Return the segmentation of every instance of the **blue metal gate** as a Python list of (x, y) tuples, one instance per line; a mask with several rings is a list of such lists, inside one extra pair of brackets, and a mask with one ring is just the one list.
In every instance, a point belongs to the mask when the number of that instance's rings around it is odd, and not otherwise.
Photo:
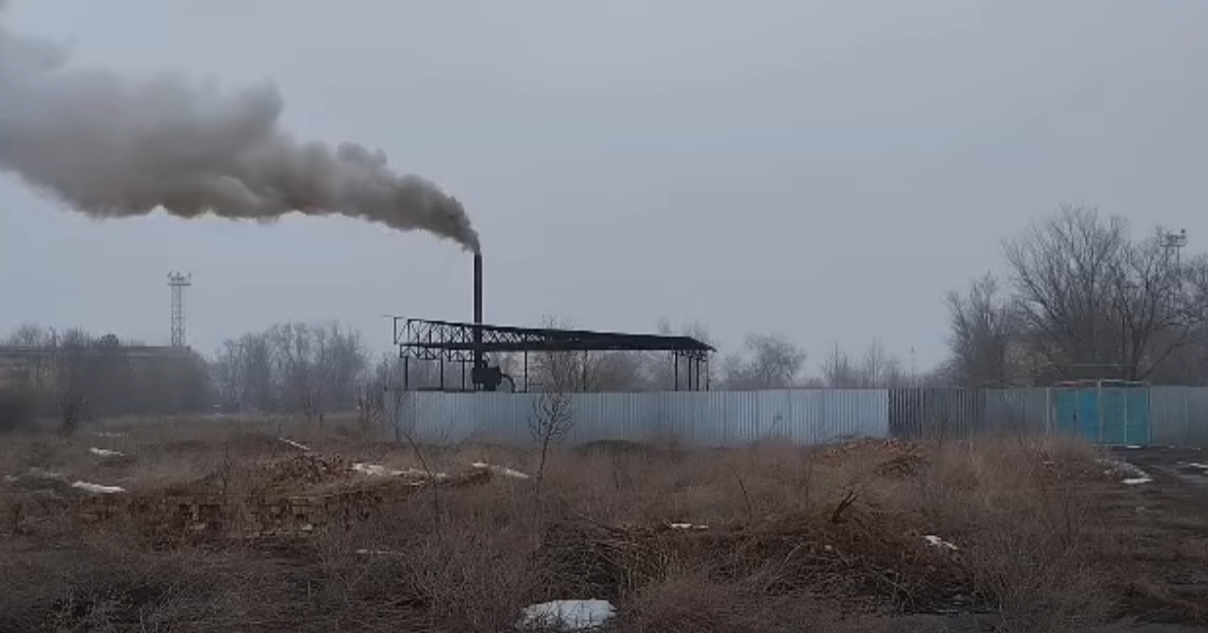
[(1120, 445), (1145, 445), (1151, 442), (1149, 389), (1147, 385), (1117, 381), (1081, 381), (1054, 385), (1054, 427), (1058, 432), (1078, 436), (1096, 443)]

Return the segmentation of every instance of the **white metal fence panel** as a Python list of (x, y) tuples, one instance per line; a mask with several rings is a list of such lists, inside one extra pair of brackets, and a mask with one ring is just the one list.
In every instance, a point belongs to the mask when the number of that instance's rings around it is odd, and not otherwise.
[(1159, 445), (1208, 447), (1208, 387), (1193, 387), (1162, 386), (1150, 388), (1150, 419), (1152, 444)]
[[(603, 440), (650, 442), (679, 442), (700, 446), (733, 446), (777, 437), (799, 444), (817, 444), (852, 437), (891, 437), (926, 439), (967, 439), (986, 434), (1019, 433), (1050, 433), (1058, 431), (1056, 390), (1047, 388), (974, 390), (931, 389), (795, 390), (621, 393), (568, 393), (572, 424), (564, 441), (572, 446)], [(400, 431), (426, 443), (451, 444), (474, 441), (519, 445), (534, 442), (531, 426), (537, 414), (540, 393), (463, 393), (409, 392), (395, 419)], [(1148, 399), (1148, 434), (1153, 444), (1208, 447), (1208, 387), (1151, 387)]]
[[(574, 446), (607, 439), (646, 442), (671, 441), (703, 446), (733, 446), (771, 438), (781, 438), (801, 444), (815, 444), (850, 437), (884, 437), (888, 435), (887, 390), (768, 390), (764, 391), (704, 392), (579, 393), (567, 394), (572, 422), (563, 441)], [(465, 393), (411, 392), (398, 410), (396, 422), (400, 431), (424, 443), (452, 444), (473, 441), (523, 445), (534, 441), (533, 425), (539, 417), (540, 393)]]

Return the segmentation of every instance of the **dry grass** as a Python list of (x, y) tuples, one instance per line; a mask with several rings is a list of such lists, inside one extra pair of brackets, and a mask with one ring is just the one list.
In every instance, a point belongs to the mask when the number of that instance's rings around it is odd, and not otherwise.
[[(1098, 508), (1094, 491), (1119, 484), (1104, 477), (1097, 452), (1083, 444), (1049, 438), (1004, 438), (939, 446), (870, 441), (808, 450), (772, 442), (734, 450), (700, 450), (612, 443), (553, 452), (540, 490), (529, 481), (498, 476), (487, 486), (452, 488), (391, 500), (367, 521), (297, 539), (212, 541), (165, 550), (154, 548), (124, 521), (84, 526), (73, 520), (70, 499), (32, 505), (30, 485), (2, 487), (8, 519), (0, 527), (0, 631), (446, 631), (496, 633), (513, 628), (522, 606), (547, 599), (607, 598), (619, 607), (612, 631), (668, 632), (899, 631), (907, 614), (952, 610), (978, 611), (1000, 631), (1088, 631), (1121, 619), (1121, 588), (1099, 556), (1119, 543), (1116, 527)], [(34, 467), (68, 473), (70, 477), (149, 493), (221, 480), (233, 496), (264, 487), (262, 467), (301, 453), (277, 437), (286, 435), (324, 455), (401, 469), (422, 467), (413, 449), (329, 422), (323, 433), (268, 420), (225, 423), (121, 424), (103, 430), (122, 435), (10, 436), (0, 446), (0, 473), (21, 474)], [(531, 472), (536, 466), (536, 451), (486, 446), (420, 447), (430, 469), (455, 474), (478, 460)], [(1180, 555), (1208, 564), (1208, 548), (1189, 540)], [(122, 451), (127, 460), (100, 459), (90, 447)], [(926, 543), (927, 534), (953, 542), (957, 551)], [(691, 524), (709, 529), (672, 529), (670, 523)], [(10, 520), (18, 500), (24, 516)]]

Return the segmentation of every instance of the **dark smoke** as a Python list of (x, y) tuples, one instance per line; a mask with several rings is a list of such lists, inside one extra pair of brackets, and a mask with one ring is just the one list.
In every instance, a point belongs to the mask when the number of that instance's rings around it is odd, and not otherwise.
[(96, 218), (140, 216), (161, 208), (176, 216), (190, 218), (209, 213), (228, 218), (271, 220), (293, 211), (309, 215), (337, 214), (377, 222), (399, 230), (424, 230), (455, 241), (471, 252), (480, 250), (478, 237), (461, 203), (424, 178), (391, 172), (383, 153), (346, 143), (333, 149), (322, 143), (297, 141), (278, 125), (285, 104), (277, 89), (268, 85), (230, 92), (174, 75), (131, 77), (101, 70), (69, 67), (66, 52), (50, 42), (13, 34), (0, 26), (0, 169), (18, 174), (31, 185)]

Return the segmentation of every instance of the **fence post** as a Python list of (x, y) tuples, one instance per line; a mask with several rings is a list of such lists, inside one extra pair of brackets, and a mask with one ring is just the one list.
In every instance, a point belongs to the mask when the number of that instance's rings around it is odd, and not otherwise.
[(1044, 387), (1045, 402), (1044, 425), (1046, 435), (1053, 435), (1053, 418), (1052, 387)]
[(1097, 412), (1098, 434), (1097, 443), (1103, 444), (1103, 429), (1104, 423), (1103, 414), (1102, 391), (1102, 381), (1098, 381), (1096, 384), (1096, 391), (1095, 395)]
[(1184, 399), (1183, 422), (1182, 420), (1180, 437), (1194, 436), (1191, 432), (1193, 426), (1191, 420), (1189, 402), (1190, 387), (1183, 387)]
[(1125, 446), (1128, 446), (1130, 442), (1128, 440), (1128, 391), (1123, 391), (1123, 394), (1125, 394)]

